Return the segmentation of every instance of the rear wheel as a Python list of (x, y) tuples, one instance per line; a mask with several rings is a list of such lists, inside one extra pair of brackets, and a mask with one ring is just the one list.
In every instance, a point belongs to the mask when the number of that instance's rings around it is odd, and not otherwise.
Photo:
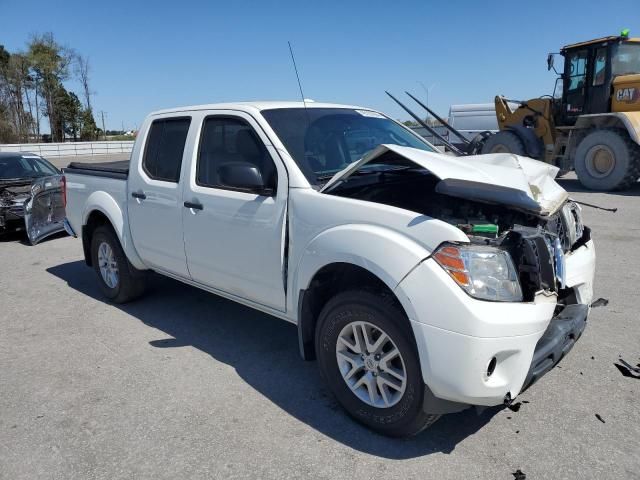
[(92, 237), (91, 250), (92, 264), (98, 276), (101, 289), (106, 297), (116, 303), (124, 303), (139, 297), (144, 292), (146, 272), (138, 270), (130, 264), (113, 230), (107, 226), (100, 226), (95, 229)]
[(523, 143), (515, 133), (508, 131), (501, 131), (490, 136), (485, 142), (482, 148), (482, 154), (495, 153), (512, 153), (518, 155), (526, 156), (525, 148)]
[(377, 432), (392, 436), (408, 436), (417, 434), (435, 422), (440, 416), (423, 412), (424, 388), (417, 351), (405, 315), (394, 303), (384, 297), (363, 291), (349, 291), (337, 295), (326, 304), (319, 317), (316, 335), (316, 349), (320, 371), (340, 403), (352, 417)]
[(590, 133), (578, 144), (574, 161), (574, 167), (578, 178), (582, 185), (589, 189), (603, 191), (620, 190), (628, 188), (637, 180), (640, 173), (640, 147), (631, 140), (626, 131), (618, 129), (600, 129)]

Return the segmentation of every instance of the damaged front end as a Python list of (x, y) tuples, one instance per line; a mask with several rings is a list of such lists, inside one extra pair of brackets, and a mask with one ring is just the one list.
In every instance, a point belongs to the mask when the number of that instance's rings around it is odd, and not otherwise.
[(31, 244), (35, 245), (43, 239), (64, 229), (65, 208), (64, 201), (64, 179), (62, 175), (56, 175), (32, 179), (26, 179), (7, 181), (0, 183), (0, 234), (25, 230)]
[(29, 199), (31, 190), (31, 181), (20, 180), (18, 181), (4, 181), (0, 182), (0, 234), (16, 231), (24, 230), (24, 204)]
[[(566, 256), (590, 240), (590, 229), (583, 224), (579, 205), (568, 199), (568, 193), (554, 181), (558, 168), (537, 161), (509, 154), (494, 154), (459, 158), (393, 145), (382, 145), (334, 176), (321, 190), (326, 193), (391, 205), (449, 223), (465, 233), (470, 243), (440, 245), (433, 256), (461, 287), (473, 297), (487, 300), (532, 302), (537, 295), (557, 295), (559, 304), (589, 301), (567, 288)], [(493, 258), (492, 268), (502, 268), (503, 278), (492, 285), (475, 281), (470, 268), (480, 265), (484, 256), (508, 253), (505, 258)], [(583, 291), (583, 297), (591, 294)]]

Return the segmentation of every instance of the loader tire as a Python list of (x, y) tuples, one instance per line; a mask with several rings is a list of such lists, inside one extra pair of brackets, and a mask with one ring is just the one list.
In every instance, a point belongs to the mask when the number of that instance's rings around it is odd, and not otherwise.
[(518, 155), (527, 156), (526, 151), (523, 143), (515, 133), (508, 131), (502, 131), (490, 136), (485, 142), (482, 148), (481, 154), (496, 153), (512, 153)]
[(605, 191), (622, 190), (627, 189), (636, 182), (640, 174), (640, 146), (631, 140), (627, 132), (621, 129), (597, 129), (586, 135), (577, 148), (574, 160), (574, 168), (578, 178), (582, 185), (590, 190)]

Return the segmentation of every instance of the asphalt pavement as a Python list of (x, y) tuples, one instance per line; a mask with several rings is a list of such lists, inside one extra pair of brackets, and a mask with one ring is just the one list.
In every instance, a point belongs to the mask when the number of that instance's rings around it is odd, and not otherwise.
[[(166, 278), (154, 276), (147, 296), (123, 307), (107, 303), (100, 294), (94, 272), (83, 264), (81, 241), (60, 234), (32, 248), (20, 234), (0, 240), (0, 479), (64, 479), (321, 478), (376, 479), (512, 479), (520, 469), (528, 479), (640, 479), (640, 380), (623, 375), (614, 365), (621, 357), (632, 365), (640, 364), (640, 319), (638, 313), (640, 274), (640, 183), (625, 193), (583, 193), (574, 177), (561, 182), (577, 200), (619, 209), (616, 214), (584, 207), (584, 217), (593, 230), (598, 259), (595, 295), (609, 300), (608, 305), (593, 309), (585, 334), (560, 364), (517, 399), (514, 410), (498, 407), (446, 416), (416, 438), (399, 440), (381, 437), (358, 425), (343, 412), (321, 380), (315, 363), (300, 360), (295, 326)], [(67, 159), (53, 161), (63, 167)]]

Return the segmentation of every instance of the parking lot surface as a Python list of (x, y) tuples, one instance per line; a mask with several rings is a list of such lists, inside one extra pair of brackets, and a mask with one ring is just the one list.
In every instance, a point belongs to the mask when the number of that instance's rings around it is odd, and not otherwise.
[[(640, 363), (640, 320), (638, 313), (640, 274), (640, 183), (629, 192), (601, 194), (582, 191), (574, 177), (561, 181), (577, 200), (620, 209), (615, 214), (584, 207), (584, 217), (593, 230), (598, 259), (595, 295), (609, 300), (609, 305), (593, 309), (584, 335), (561, 364), (518, 398), (519, 411), (495, 407), (479, 413), (473, 409), (443, 418), (416, 438), (399, 440), (378, 436), (355, 423), (343, 413), (320, 378), (315, 363), (300, 360), (295, 326), (172, 280), (155, 276), (146, 297), (124, 306), (111, 305), (101, 296), (94, 272), (83, 264), (80, 240), (58, 235), (32, 248), (20, 234), (0, 240), (0, 478), (8, 480), (50, 478), (70, 479), (189, 478), (511, 479), (519, 468), (529, 479), (640, 479), (640, 380), (622, 375), (614, 365), (620, 356), (632, 365)], [(68, 159), (53, 160), (63, 167)]]

